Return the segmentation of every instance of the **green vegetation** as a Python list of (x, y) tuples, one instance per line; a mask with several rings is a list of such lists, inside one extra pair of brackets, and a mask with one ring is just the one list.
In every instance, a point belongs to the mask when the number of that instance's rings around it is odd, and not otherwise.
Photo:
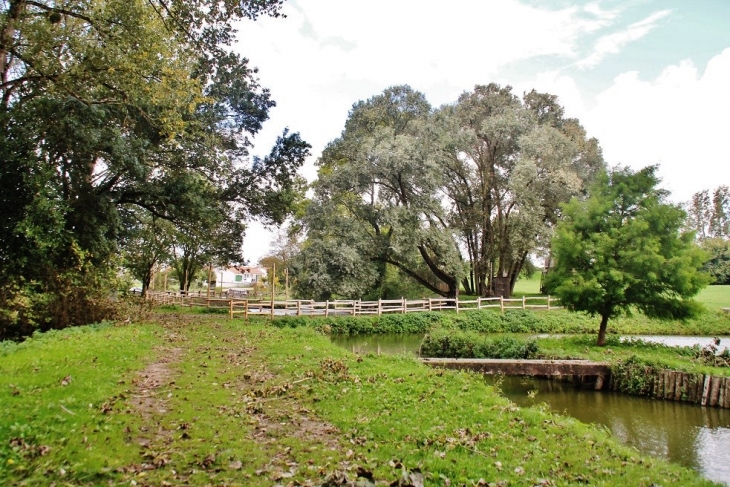
[(146, 290), (155, 266), (173, 263), (180, 285), (187, 290), (200, 267), (213, 260), (230, 263), (243, 261), (241, 247), (246, 221), (254, 216), (268, 223), (281, 223), (304, 196), (304, 180), (295, 173), (309, 154), (310, 145), (285, 129), (266, 156), (251, 155), (252, 141), (275, 104), (245, 57), (231, 50), (237, 23), (263, 16), (279, 17), (282, 0), (227, 0), (214, 4), (201, 0), (121, 0), (7, 1), (0, 6), (0, 207), (14, 209), (4, 213), (0, 227), (0, 339), (28, 336), (31, 332), (94, 322), (114, 315), (109, 297), (122, 284), (117, 274), (122, 262)]
[(700, 347), (672, 347), (661, 344), (646, 342), (640, 340), (620, 341), (618, 337), (609, 336), (605, 347), (597, 346), (588, 335), (559, 338), (542, 338), (537, 341), (540, 351), (540, 358), (553, 359), (584, 359), (615, 364), (619, 364), (633, 360), (639, 360), (644, 364), (657, 368), (662, 368), (687, 372), (707, 374), (718, 376), (730, 376), (730, 368), (726, 366), (712, 366), (705, 359), (705, 355)]
[(597, 346), (589, 335), (577, 335), (566, 337), (549, 337), (527, 338), (523, 335), (514, 336), (508, 335), (493, 336), (472, 332), (436, 328), (425, 336), (420, 350), (421, 356), (443, 358), (498, 358), (558, 360), (563, 359), (581, 359), (608, 363), (620, 367), (630, 363), (639, 363), (657, 369), (666, 369), (718, 376), (730, 376), (730, 352), (726, 351), (718, 355), (713, 347), (674, 347), (635, 339), (622, 341), (618, 336), (609, 335), (605, 346)]
[(592, 485), (712, 485), (687, 469), (645, 457), (619, 444), (603, 430), (536, 408), (519, 409), (502, 398), (477, 375), (431, 369), (408, 357), (355, 356), (331, 344), (327, 338), (307, 328), (281, 329), (181, 314), (162, 316), (160, 326), (82, 328), (56, 333), (18, 345), (4, 346), (0, 362), (0, 402), (11, 405), (0, 420), (0, 484), (128, 485), (271, 485), (276, 483), (344, 485), (356, 481), (398, 482), (402, 485), (474, 485), (480, 481), (513, 485), (564, 485), (584, 483)]
[(536, 296), (541, 295), (540, 288), (541, 276), (541, 272), (535, 272), (531, 277), (522, 277), (516, 282), (513, 293), (513, 297), (532, 296)]
[(52, 471), (50, 477), (62, 482), (65, 469), (76, 482), (91, 484), (106, 476), (111, 468), (136, 461), (136, 452), (129, 447), (127, 427), (138, 429), (139, 419), (130, 417), (121, 419), (109, 411), (129, 404), (136, 374), (151, 358), (152, 346), (160, 343), (159, 329), (148, 326), (116, 327), (109, 325), (96, 325), (38, 334), (22, 343), (0, 342), (0, 402), (3, 406), (0, 418), (0, 485), (16, 485), (23, 479), (33, 479), (31, 483), (48, 485), (52, 480), (42, 481), (48, 470)]
[[(326, 334), (352, 334), (405, 333), (426, 332), (437, 327), (487, 333), (527, 333), (586, 334), (595, 332), (598, 320), (583, 313), (572, 313), (565, 310), (537, 311), (516, 309), (500, 314), (498, 310), (482, 310), (464, 311), (458, 314), (451, 312), (429, 312), (402, 314), (388, 314), (379, 316), (277, 317), (272, 322), (274, 326), (282, 328), (309, 327)], [(730, 335), (730, 314), (717, 311), (705, 313), (696, 318), (684, 321), (667, 321), (651, 319), (639, 314), (619, 317), (612, 321), (612, 334), (638, 334), (719, 336)]]
[(693, 233), (681, 231), (687, 216), (681, 208), (666, 202), (667, 192), (658, 188), (657, 166), (650, 166), (637, 172), (624, 168), (618, 168), (599, 176), (587, 199), (574, 198), (563, 207), (563, 217), (557, 226), (551, 248), (556, 264), (546, 277), (546, 288), (560, 299), (562, 305), (573, 311), (582, 311), (601, 318), (597, 342), (599, 346), (604, 344), (609, 320), (637, 309), (647, 316), (663, 319), (683, 319), (700, 315), (701, 307), (692, 299), (710, 280), (701, 270), (707, 256), (695, 245)]
[(507, 359), (531, 359), (540, 355), (540, 351), (536, 341), (532, 339), (524, 340), (508, 336), (493, 338), (474, 332), (468, 332), (449, 330), (440, 328), (433, 331), (425, 336), (420, 351), (420, 355), (426, 357), (453, 358), (484, 358)]
[(406, 85), (389, 87), (379, 94), (354, 104), (340, 136), (329, 143), (319, 160), (318, 180), (313, 184), (314, 195), (300, 222), (306, 230), (306, 240), (293, 264), (300, 296), (322, 300), (337, 297), (352, 299), (389, 290), (388, 265), (397, 268), (401, 279), (413, 281), (437, 296), (455, 297), (462, 288), (467, 295), (487, 296), (497, 288), (512, 289), (530, 253), (547, 241), (560, 213), (560, 204), (583, 192), (604, 165), (597, 139), (589, 138), (577, 119), (566, 117), (555, 95), (533, 91), (517, 96), (511, 87), (488, 83), (461, 94), (457, 100), (435, 110), (423, 94)]
[(730, 285), (713, 285), (705, 288), (697, 295), (695, 299), (704, 305), (710, 310), (717, 310), (721, 308), (730, 308)]

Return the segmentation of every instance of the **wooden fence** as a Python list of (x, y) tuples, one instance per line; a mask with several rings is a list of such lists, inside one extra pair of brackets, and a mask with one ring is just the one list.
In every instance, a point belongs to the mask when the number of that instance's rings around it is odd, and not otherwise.
[(242, 315), (246, 318), (251, 315), (280, 316), (325, 316), (348, 315), (352, 316), (379, 315), (390, 313), (406, 313), (432, 311), (453, 311), (457, 313), (485, 309), (499, 309), (502, 313), (510, 309), (532, 309), (553, 310), (561, 308), (557, 299), (550, 296), (536, 296), (510, 299), (499, 297), (467, 299), (427, 298), (412, 300), (403, 299), (370, 301), (352, 300), (315, 301), (311, 300), (266, 300), (229, 297), (209, 297), (204, 293), (148, 292), (147, 299), (158, 305), (171, 305), (227, 309), (231, 319), (236, 315)]

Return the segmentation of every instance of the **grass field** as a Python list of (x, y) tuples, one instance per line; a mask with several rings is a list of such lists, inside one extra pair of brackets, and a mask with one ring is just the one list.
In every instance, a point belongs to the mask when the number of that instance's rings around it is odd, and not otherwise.
[(707, 287), (700, 292), (696, 299), (705, 305), (708, 309), (713, 310), (721, 308), (730, 308), (730, 285), (714, 285)]
[[(708, 310), (713, 311), (723, 308), (730, 308), (730, 285), (713, 285), (705, 288), (697, 295), (695, 299), (706, 306)], [(514, 297), (520, 297), (524, 295), (540, 295), (540, 273), (536, 273), (530, 278), (526, 278), (518, 280), (515, 286), (514, 293)]]
[(410, 486), (477, 485), (713, 485), (688, 469), (639, 454), (636, 450), (622, 445), (603, 430), (539, 408), (516, 408), (476, 375), (428, 368), (407, 356), (353, 355), (309, 328), (283, 329), (216, 317), (170, 314), (158, 316), (156, 325), (71, 329), (20, 344), (0, 347), (0, 485), (135, 485), (140, 486), (189, 485), (269, 486), (274, 485), (391, 485)]
[(513, 293), (515, 297), (520, 297), (524, 295), (540, 295), (540, 287), (541, 273), (536, 271), (530, 278), (522, 278), (517, 281), (515, 285), (514, 293)]

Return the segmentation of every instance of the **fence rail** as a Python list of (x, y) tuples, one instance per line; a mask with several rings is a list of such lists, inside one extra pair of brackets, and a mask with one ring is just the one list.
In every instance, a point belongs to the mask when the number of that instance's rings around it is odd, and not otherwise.
[(380, 315), (390, 313), (407, 313), (431, 311), (455, 311), (456, 313), (495, 308), (503, 312), (512, 309), (534, 309), (551, 310), (562, 309), (557, 299), (550, 296), (539, 296), (516, 298), (511, 299), (498, 297), (468, 299), (438, 298), (428, 298), (413, 300), (406, 299), (369, 301), (353, 300), (338, 300), (317, 302), (312, 300), (273, 300), (251, 299), (236, 297), (209, 297), (202, 293), (148, 292), (146, 299), (158, 305), (171, 305), (227, 309), (230, 319), (239, 314), (247, 318), (252, 315), (277, 316), (334, 316), (349, 315), (353, 316), (372, 315)]

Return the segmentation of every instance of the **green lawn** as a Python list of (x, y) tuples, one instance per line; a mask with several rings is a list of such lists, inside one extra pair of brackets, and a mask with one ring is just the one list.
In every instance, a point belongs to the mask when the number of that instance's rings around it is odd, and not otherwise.
[(730, 285), (714, 285), (707, 287), (700, 292), (696, 299), (705, 305), (708, 309), (713, 310), (721, 308), (730, 308)]
[(540, 290), (541, 272), (536, 272), (529, 278), (521, 278), (516, 282), (513, 294), (515, 298), (516, 297), (520, 297), (524, 295), (540, 295)]
[[(730, 285), (713, 285), (705, 288), (697, 295), (696, 300), (705, 305), (711, 312), (722, 308), (730, 308)], [(514, 297), (520, 297), (524, 295), (540, 295), (540, 273), (535, 273), (531, 278), (523, 278), (517, 281), (514, 291)]]
[(168, 314), (160, 317), (157, 325), (70, 329), (20, 344), (0, 345), (0, 403), (4, 406), (0, 421), (0, 485), (190, 485), (268, 486), (273, 485), (487, 485), (542, 485), (714, 485), (691, 470), (646, 456), (619, 443), (602, 429), (551, 413), (543, 408), (516, 408), (475, 374), (431, 369), (406, 356), (354, 355), (331, 343), (327, 337), (307, 328), (285, 329), (223, 318)]

